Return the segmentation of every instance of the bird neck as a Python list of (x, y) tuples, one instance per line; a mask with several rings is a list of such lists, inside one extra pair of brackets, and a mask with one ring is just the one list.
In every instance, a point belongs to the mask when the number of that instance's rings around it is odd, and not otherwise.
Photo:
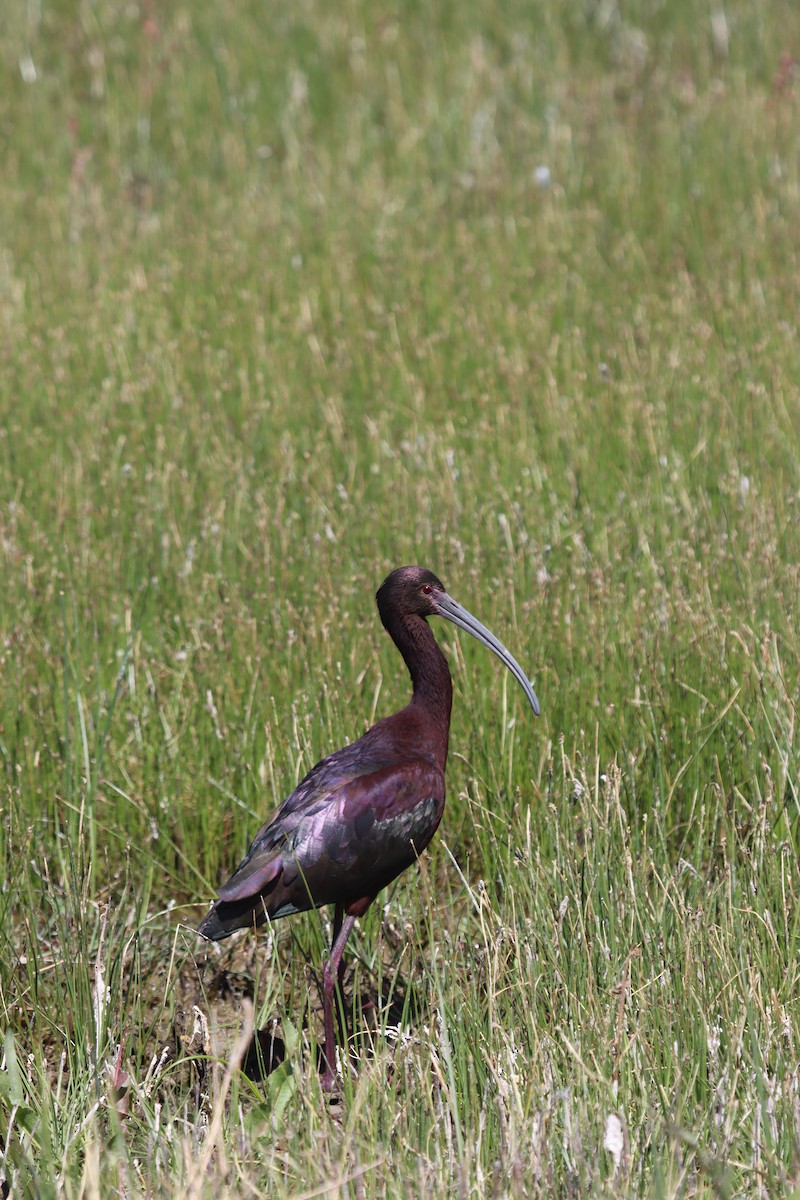
[(412, 706), (424, 709), (429, 720), (434, 724), (443, 743), (444, 754), (446, 758), (452, 702), (452, 683), (447, 661), (425, 619), (415, 614), (401, 616), (392, 621), (388, 629), (404, 660), (411, 676), (413, 689)]

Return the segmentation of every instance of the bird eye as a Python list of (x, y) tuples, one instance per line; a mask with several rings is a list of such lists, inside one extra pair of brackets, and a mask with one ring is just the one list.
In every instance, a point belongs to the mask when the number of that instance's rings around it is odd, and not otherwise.
[(428, 595), (432, 594), (433, 590), (431, 584), (424, 584), (421, 589), (424, 594)]

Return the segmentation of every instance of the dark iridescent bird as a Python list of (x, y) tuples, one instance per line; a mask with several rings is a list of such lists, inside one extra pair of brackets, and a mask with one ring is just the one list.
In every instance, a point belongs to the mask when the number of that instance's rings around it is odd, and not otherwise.
[(425, 619), (439, 615), (461, 627), (494, 652), (519, 681), (537, 717), (540, 705), (529, 680), (511, 654), (491, 632), (447, 594), (440, 580), (431, 571), (409, 565), (391, 572), (376, 595), (380, 617), (407, 665), (414, 689), (410, 703), (399, 712), (374, 724), (360, 739), (325, 758), (314, 767), (257, 834), (247, 854), (198, 929), (206, 939), (219, 940), (240, 929), (329, 904), (335, 905), (332, 948), (322, 974), (325, 1038), (322, 1085), (328, 1092), (334, 1086), (336, 1067), (334, 998), (345, 946), (356, 919), (364, 914), (379, 892), (416, 861), (433, 836), (441, 820), (445, 798), (445, 770), (453, 689), (447, 662)]

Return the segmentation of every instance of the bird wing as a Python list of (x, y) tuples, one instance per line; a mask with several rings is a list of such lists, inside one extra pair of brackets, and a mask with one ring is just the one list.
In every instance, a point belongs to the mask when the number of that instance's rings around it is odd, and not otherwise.
[(333, 803), (298, 826), (291, 849), (306, 886), (316, 905), (374, 895), (418, 858), (436, 831), (443, 811), (445, 790), (443, 773), (437, 765), (420, 758), (385, 765), (372, 772), (352, 779), (338, 791)]
[(383, 756), (371, 752), (357, 756), (336, 754), (318, 764), (302, 781), (273, 818), (262, 827), (233, 877), (220, 889), (219, 900), (200, 927), (206, 936), (223, 936), (244, 925), (325, 904), (374, 895), (414, 861), (429, 842), (438, 825), (444, 804), (444, 775), (437, 763), (418, 758), (386, 763), (385, 747)]

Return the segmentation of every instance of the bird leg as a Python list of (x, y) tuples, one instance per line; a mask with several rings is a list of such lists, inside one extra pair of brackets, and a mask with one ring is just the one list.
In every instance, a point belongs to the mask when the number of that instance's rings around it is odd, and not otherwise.
[(341, 994), (341, 984), (343, 972), (342, 958), (345, 946), (356, 920), (356, 916), (344, 915), (344, 907), (337, 903), (335, 912), (331, 953), (324, 965), (322, 979), (325, 1040), (323, 1056), (324, 1066), (321, 1082), (323, 1091), (329, 1092), (333, 1089), (336, 1078), (336, 1037), (334, 1021), (334, 1006), (337, 983)]
[[(336, 941), (341, 930), (344, 917), (344, 906), (336, 903), (331, 941), (332, 948)], [(343, 997), (343, 987), (345, 968), (343, 956), (340, 960), (337, 974), (338, 978), (338, 985)]]

